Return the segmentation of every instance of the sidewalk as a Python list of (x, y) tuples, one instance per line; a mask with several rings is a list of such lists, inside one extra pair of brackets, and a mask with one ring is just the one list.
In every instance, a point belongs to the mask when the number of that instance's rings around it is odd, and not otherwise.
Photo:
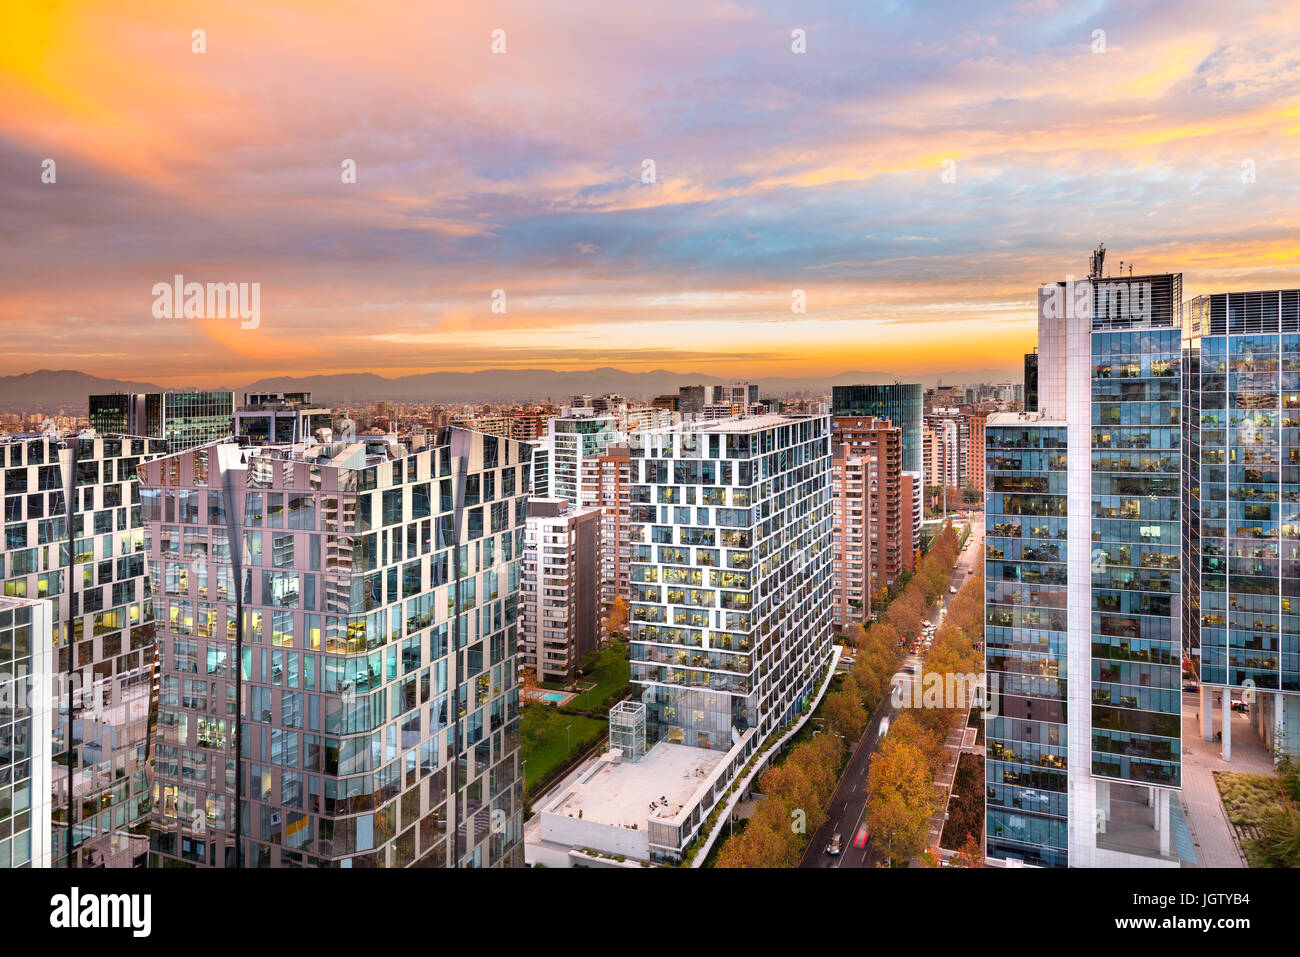
[[(1275, 776), (1272, 758), (1253, 730), (1246, 715), (1233, 712), (1231, 718), (1232, 761), (1222, 761), (1220, 742), (1203, 742), (1198, 721), (1199, 695), (1188, 692), (1183, 699), (1183, 786), (1179, 797), (1196, 849), (1199, 867), (1245, 867), (1246, 863), (1222, 803), (1213, 775), (1214, 771), (1245, 772)], [(1215, 708), (1215, 730), (1220, 729), (1221, 709)]]

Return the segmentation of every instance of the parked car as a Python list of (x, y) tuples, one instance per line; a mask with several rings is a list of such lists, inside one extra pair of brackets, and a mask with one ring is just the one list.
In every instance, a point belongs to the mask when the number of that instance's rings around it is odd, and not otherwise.
[(834, 833), (825, 850), (828, 855), (837, 856), (841, 853), (842, 843), (842, 835), (839, 833)]

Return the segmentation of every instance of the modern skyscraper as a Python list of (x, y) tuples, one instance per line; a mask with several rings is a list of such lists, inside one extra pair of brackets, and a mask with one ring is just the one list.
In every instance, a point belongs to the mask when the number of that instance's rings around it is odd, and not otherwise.
[(1232, 689), (1250, 689), (1250, 721), (1267, 745), (1300, 754), (1300, 289), (1219, 293), (1192, 299), (1184, 308), (1184, 540), (1187, 553), (1182, 569), (1184, 594), (1183, 624), (1188, 650), (1200, 669), (1202, 737), (1212, 739), (1216, 692), (1224, 712), (1219, 722), (1225, 759), (1231, 756), (1232, 732), (1229, 714)]
[(832, 392), (832, 416), (870, 417), (889, 420), (901, 430), (902, 471), (922, 473), (923, 387), (918, 383), (896, 383), (883, 385), (860, 385), (834, 386)]
[(520, 667), (532, 667), (539, 681), (566, 683), (576, 680), (583, 659), (598, 648), (601, 636), (600, 563), (602, 511), (597, 507), (572, 507), (563, 499), (530, 499), (523, 558), (520, 612)]
[(67, 866), (70, 817), (76, 867), (129, 867), (143, 862), (148, 804), (147, 751), (154, 658), (153, 604), (145, 567), (145, 531), (140, 513), (137, 466), (163, 453), (161, 439), (87, 434), (81, 437), (13, 436), (0, 441), (0, 464), (4, 469), (5, 540), (0, 557), (6, 597), (50, 599), (58, 688), (72, 699), (60, 701), (52, 733), (52, 770), (46, 777), (53, 801), (53, 866)]
[(89, 400), (89, 420), (91, 429), (102, 434), (123, 434), (165, 439), (168, 452), (175, 452), (225, 438), (234, 433), (234, 393), (226, 391), (187, 391), (155, 393), (90, 395)]
[[(249, 448), (226, 442), (176, 454), (143, 467), (142, 503), (152, 533), (149, 558), (159, 614), (160, 697), (150, 858), (158, 865), (235, 866), (242, 831), (242, 864), (249, 867), (506, 866), (522, 864), (522, 784), (520, 776), (516, 633), (529, 471), (526, 446), (508, 439), (450, 428), (437, 431), (431, 446), (379, 440)], [(235, 744), (242, 723), (243, 752)]]
[(0, 721), (0, 869), (51, 867), (52, 835), (52, 724), (58, 714), (53, 697), (57, 690), (52, 642), (53, 606), (48, 600), (0, 596)]
[(991, 415), (987, 429), (986, 663), (996, 716), (987, 723), (987, 854), (1047, 866), (1174, 866), (1195, 856), (1174, 790), (1181, 786), (1180, 425), (1180, 276), (1167, 274), (1051, 284), (1039, 290), (1039, 411)]

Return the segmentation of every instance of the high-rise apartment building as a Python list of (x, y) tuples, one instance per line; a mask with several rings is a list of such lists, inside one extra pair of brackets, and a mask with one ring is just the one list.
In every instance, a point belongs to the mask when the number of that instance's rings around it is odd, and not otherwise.
[(842, 631), (870, 615), (870, 593), (893, 584), (903, 570), (914, 567), (913, 505), (910, 482), (906, 501), (902, 493), (905, 474), (901, 468), (901, 431), (886, 420), (837, 416), (833, 421), (835, 501), (834, 518), (836, 553), (833, 567), (837, 594), (835, 623)]
[(186, 391), (136, 394), (118, 393), (89, 396), (89, 421), (91, 430), (103, 434), (123, 434), (165, 439), (169, 453), (179, 451), (228, 437), (234, 433), (234, 393), (227, 391)]
[(915, 473), (923, 472), (922, 430), (923, 426), (923, 386), (918, 383), (896, 383), (883, 385), (863, 385), (833, 386), (831, 414), (836, 417), (845, 417), (887, 419), (901, 430), (902, 470)]
[(541, 463), (545, 466), (534, 475), (533, 496), (540, 498), (562, 498), (575, 503), (580, 500), (582, 461), (588, 456), (598, 454), (611, 444), (624, 439), (616, 416), (600, 415), (588, 408), (566, 407), (562, 414), (549, 420), (547, 435), (538, 443), (545, 452)]
[(1249, 715), (1255, 730), (1269, 747), (1300, 754), (1300, 290), (1272, 290), (1215, 294), (1193, 298), (1184, 308), (1183, 353), (1184, 504), (1183, 625), (1187, 648), (1200, 669), (1202, 737), (1212, 739), (1216, 695), (1223, 712), (1218, 721), (1225, 759), (1231, 757), (1232, 731), (1229, 711), (1233, 689), (1248, 689)]
[(516, 634), (529, 472), (526, 445), (482, 433), (446, 428), (428, 446), (389, 439), (249, 448), (225, 442), (169, 456), (142, 468), (142, 509), (151, 529), (149, 558), (157, 611), (160, 682), (151, 837), (151, 862), (165, 866), (333, 867), (510, 866), (522, 863), (522, 802)]
[(43, 868), (52, 866), (52, 724), (58, 713), (53, 697), (57, 692), (52, 640), (53, 606), (48, 600), (0, 596), (0, 723), (0, 870), (11, 868)]
[(601, 634), (599, 574), (602, 511), (597, 507), (572, 507), (563, 499), (530, 499), (526, 527), (519, 620), (520, 666), (532, 668), (539, 682), (569, 683), (576, 679), (583, 659), (598, 648)]
[(833, 498), (833, 625), (842, 633), (869, 616), (874, 585), (871, 571), (866, 530), (871, 500), (869, 480), (870, 466), (863, 456), (853, 455), (847, 445), (836, 445), (834, 449), (832, 490)]
[(610, 444), (603, 453), (586, 457), (583, 461), (582, 486), (580, 504), (587, 506), (599, 506), (601, 510), (600, 592), (601, 602), (602, 640), (610, 638), (610, 623), (616, 601), (620, 598), (626, 605), (630, 600), (630, 498), (632, 462), (628, 444)]
[(1039, 411), (990, 415), (987, 426), (986, 670), (994, 690), (987, 736), (987, 855), (1045, 866), (1175, 866), (1195, 855), (1175, 791), (1181, 786), (1180, 389), (1180, 276), (1165, 274), (1108, 280), (1094, 274), (1087, 282), (1052, 283), (1039, 290)]
[(5, 539), (0, 561), (6, 597), (50, 600), (57, 687), (71, 698), (58, 704), (61, 715), (52, 728), (52, 770), (44, 777), (51, 791), (54, 846), (50, 850), (53, 866), (68, 865), (70, 823), (75, 867), (129, 867), (144, 862), (148, 806), (147, 751), (154, 658), (153, 604), (145, 564), (145, 541), (136, 471), (139, 464), (162, 454), (166, 443), (159, 439), (87, 434), (78, 437), (12, 436), (0, 441), (0, 464), (4, 473)]
[(761, 416), (679, 426), (644, 434), (644, 443), (633, 449), (632, 527), (632, 679), (645, 690), (650, 723), (656, 739), (727, 751), (751, 728), (763, 736), (795, 715), (830, 652), (831, 539), (832, 531), (830, 421), (825, 417)]
[(985, 488), (984, 455), (987, 414), (978, 412), (966, 413), (967, 450), (965, 457), (966, 467), (963, 488), (972, 488), (982, 495)]

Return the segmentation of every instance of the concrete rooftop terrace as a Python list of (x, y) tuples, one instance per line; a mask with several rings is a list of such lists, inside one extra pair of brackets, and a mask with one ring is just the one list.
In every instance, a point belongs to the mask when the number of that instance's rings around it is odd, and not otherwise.
[[(577, 817), (580, 810), (583, 820), (618, 827), (636, 826), (643, 832), (651, 816), (671, 821), (728, 755), (724, 752), (669, 743), (660, 741), (638, 762), (601, 760), (599, 770), (579, 777), (560, 803), (546, 809), (548, 813)], [(660, 801), (667, 798), (666, 806)]]

